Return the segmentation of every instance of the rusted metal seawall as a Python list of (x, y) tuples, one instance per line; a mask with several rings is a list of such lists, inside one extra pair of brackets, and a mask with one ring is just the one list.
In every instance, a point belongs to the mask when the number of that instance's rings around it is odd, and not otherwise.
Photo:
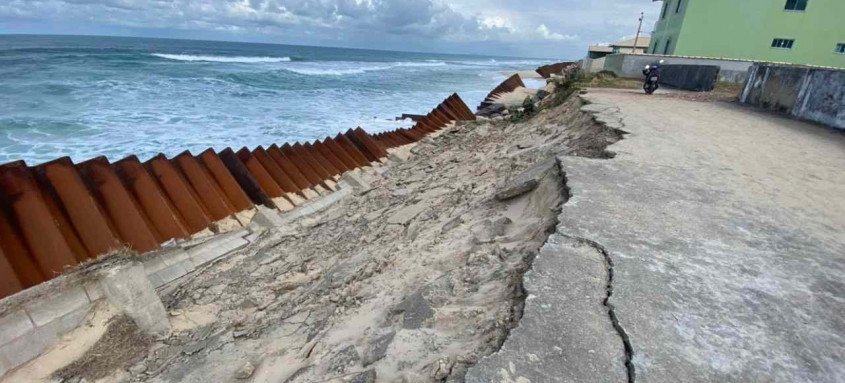
[(554, 74), (559, 74), (570, 67), (578, 64), (575, 62), (561, 62), (553, 64), (544, 65), (537, 68), (536, 71), (539, 74), (544, 78), (550, 78)]
[(34, 167), (18, 161), (0, 165), (0, 299), (55, 277), (68, 268), (124, 247), (143, 253), (160, 248), (161, 244), (172, 239), (187, 239), (197, 234), (220, 231), (218, 222), (227, 221), (242, 225), (237, 214), (258, 205), (285, 210), (319, 194), (314, 190), (332, 191), (336, 188), (335, 181), (343, 172), (382, 161), (388, 156), (387, 149), (415, 142), (454, 121), (475, 120), (474, 114), (457, 95), (453, 94), (410, 128), (370, 135), (360, 128), (312, 142), (276, 145), (265, 147), (215, 150), (209, 149), (197, 154), (186, 151), (172, 158), (160, 154), (142, 163), (135, 155), (113, 162), (102, 156), (76, 164), (66, 156)]
[(526, 87), (521, 78), (518, 74), (514, 74), (508, 78), (491, 91), (485, 98), (483, 102), (478, 106), (477, 110), (480, 110), (492, 105), (498, 95), (511, 92), (520, 87)]
[(408, 129), (402, 128), (390, 131), (383, 132), (373, 135), (373, 138), (381, 145), (386, 148), (391, 148), (415, 142), (422, 138), (427, 134), (441, 129), (447, 125), (450, 121), (466, 121), (475, 120), (475, 115), (456, 93), (450, 96), (426, 115), (416, 120), (416, 124), (411, 128)]

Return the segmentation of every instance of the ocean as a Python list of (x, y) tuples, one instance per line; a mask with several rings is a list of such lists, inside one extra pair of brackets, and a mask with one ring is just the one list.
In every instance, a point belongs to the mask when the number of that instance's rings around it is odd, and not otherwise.
[(412, 125), (411, 121), (393, 121), (403, 113), (424, 114), (453, 92), (457, 92), (473, 109), (489, 91), (505, 78), (502, 72), (531, 69), (549, 61), (543, 60), (244, 43), (88, 36), (36, 36), (0, 35), (0, 163), (22, 159), (33, 165), (65, 155), (78, 162), (103, 154), (113, 161), (135, 153), (143, 160), (162, 152), (170, 157), (187, 149), (196, 153), (209, 147), (220, 149), (317, 139), (359, 126), (372, 133)]

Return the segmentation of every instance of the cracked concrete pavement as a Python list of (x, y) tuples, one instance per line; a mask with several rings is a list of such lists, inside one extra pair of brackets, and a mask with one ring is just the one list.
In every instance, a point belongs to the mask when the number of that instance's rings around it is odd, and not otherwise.
[[(562, 156), (558, 157), (572, 195), (561, 211), (557, 228), (526, 275), (527, 300), (524, 315), (499, 352), (483, 359), (467, 373), (468, 382), (632, 381), (649, 382), (845, 382), (845, 284), (841, 278), (845, 265), (845, 134), (728, 103), (691, 102), (664, 96), (648, 97), (635, 91), (594, 89), (582, 97), (590, 103), (581, 108), (608, 125), (631, 133), (608, 149), (618, 155), (608, 160)], [(612, 294), (604, 304), (609, 269), (612, 273)], [(629, 338), (631, 350), (626, 353), (619, 332)], [(619, 320), (614, 330), (608, 310)], [(613, 264), (601, 263), (602, 250)], [(626, 372), (625, 359), (632, 359)]]

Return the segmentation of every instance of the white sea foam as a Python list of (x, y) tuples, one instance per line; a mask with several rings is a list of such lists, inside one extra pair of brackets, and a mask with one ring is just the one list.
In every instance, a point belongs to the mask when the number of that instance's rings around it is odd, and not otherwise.
[(158, 53), (153, 53), (152, 56), (173, 60), (195, 62), (195, 61), (204, 62), (237, 63), (271, 63), (288, 62), (292, 61), (290, 57), (260, 57), (238, 56), (222, 56), (200, 55), (170, 54)]
[(448, 65), (444, 61), (429, 61), (423, 62), (403, 62), (381, 63), (353, 62), (341, 62), (309, 63), (304, 65), (284, 67), (284, 69), (298, 74), (316, 76), (338, 76), (360, 74), (376, 71), (382, 71), (402, 67), (439, 67)]

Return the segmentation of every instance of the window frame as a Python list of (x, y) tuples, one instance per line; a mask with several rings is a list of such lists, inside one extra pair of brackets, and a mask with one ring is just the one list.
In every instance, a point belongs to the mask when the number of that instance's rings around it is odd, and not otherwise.
[(836, 43), (836, 45), (834, 51), (837, 54), (841, 54), (845, 55), (845, 43)]
[(775, 37), (772, 41), (770, 48), (775, 49), (779, 49), (790, 50), (794, 47), (795, 39), (793, 38), (781, 38)]
[(665, 43), (663, 51), (663, 55), (669, 55), (669, 48), (671, 44), (672, 40), (672, 39), (670, 36)]
[(676, 8), (675, 13), (678, 14), (681, 8), (683, 1), (684, 0), (678, 0), (676, 6)]
[[(809, 4), (809, 0), (786, 0), (784, 7), (784, 11), (791, 12), (805, 12)], [(799, 4), (803, 4), (803, 8), (798, 8)], [(790, 3), (792, 3), (792, 7), (790, 9)]]
[(664, 0), (664, 5), (663, 9), (661, 13), (661, 19), (665, 19), (667, 11), (671, 2), (671, 0)]

